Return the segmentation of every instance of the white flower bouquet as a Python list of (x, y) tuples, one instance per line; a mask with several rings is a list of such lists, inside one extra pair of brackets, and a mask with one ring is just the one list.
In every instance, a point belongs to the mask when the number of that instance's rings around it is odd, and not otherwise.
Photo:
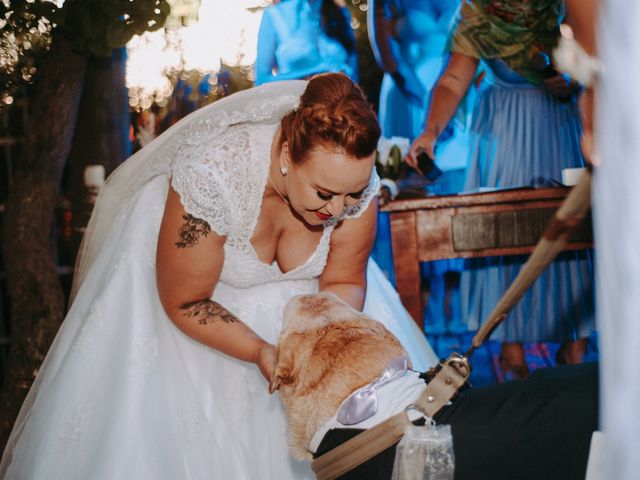
[(380, 203), (384, 204), (393, 199), (398, 193), (398, 188), (395, 182), (403, 175), (405, 168), (405, 164), (402, 159), (408, 154), (410, 146), (410, 142), (408, 138), (402, 137), (393, 137), (389, 138), (381, 137), (378, 143), (376, 158), (376, 168), (381, 180)]

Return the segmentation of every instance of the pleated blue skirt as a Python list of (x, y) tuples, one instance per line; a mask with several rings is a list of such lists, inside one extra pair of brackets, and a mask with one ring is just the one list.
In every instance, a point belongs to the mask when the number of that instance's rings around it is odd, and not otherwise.
[[(475, 109), (470, 136), (469, 163), (465, 190), (472, 191), (482, 187), (552, 186), (560, 184), (562, 168), (584, 166), (579, 144), (581, 127), (576, 100), (561, 103), (545, 90), (526, 82), (500, 62), (499, 68), (492, 64), (494, 75), (489, 86), (481, 94)], [(547, 268), (490, 338), (502, 341), (544, 341), (557, 342), (589, 336), (594, 327), (593, 251), (564, 252)], [(476, 330), (487, 317), (516, 276), (527, 257), (515, 256), (467, 260), (461, 280), (462, 312), (470, 330)]]

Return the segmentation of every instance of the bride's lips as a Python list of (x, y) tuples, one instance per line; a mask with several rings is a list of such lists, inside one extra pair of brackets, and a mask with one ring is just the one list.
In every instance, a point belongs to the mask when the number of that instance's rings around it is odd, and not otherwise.
[(316, 211), (317, 212), (313, 212), (322, 220), (325, 221), (331, 218), (332, 216), (333, 215), (326, 214)]

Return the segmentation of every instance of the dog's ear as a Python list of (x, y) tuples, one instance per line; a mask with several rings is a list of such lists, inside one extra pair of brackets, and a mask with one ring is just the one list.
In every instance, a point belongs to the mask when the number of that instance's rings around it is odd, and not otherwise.
[(280, 343), (278, 346), (273, 376), (269, 384), (269, 392), (272, 393), (279, 389), (281, 385), (287, 385), (293, 383), (293, 372), (295, 365), (295, 357), (297, 345), (296, 339), (297, 335), (286, 336), (286, 341)]
[(272, 394), (277, 390), (278, 390), (282, 379), (280, 375), (274, 373), (271, 380), (269, 384), (269, 393)]
[(282, 366), (278, 363), (275, 370), (271, 380), (269, 384), (269, 393), (272, 394), (279, 389), (281, 385), (290, 385), (293, 381), (293, 376), (291, 372), (290, 368)]

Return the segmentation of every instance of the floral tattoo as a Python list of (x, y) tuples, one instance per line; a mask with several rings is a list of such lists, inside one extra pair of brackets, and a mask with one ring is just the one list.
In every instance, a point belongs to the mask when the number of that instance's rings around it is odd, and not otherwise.
[(206, 237), (211, 232), (211, 228), (207, 222), (201, 219), (194, 217), (190, 214), (186, 214), (182, 217), (185, 221), (178, 231), (180, 240), (175, 245), (180, 248), (194, 247), (202, 236)]
[(240, 320), (236, 317), (218, 303), (212, 300), (208, 299), (183, 304), (180, 308), (185, 314), (187, 318), (197, 319), (198, 323), (201, 325), (208, 325), (220, 320), (226, 323), (232, 323)]

